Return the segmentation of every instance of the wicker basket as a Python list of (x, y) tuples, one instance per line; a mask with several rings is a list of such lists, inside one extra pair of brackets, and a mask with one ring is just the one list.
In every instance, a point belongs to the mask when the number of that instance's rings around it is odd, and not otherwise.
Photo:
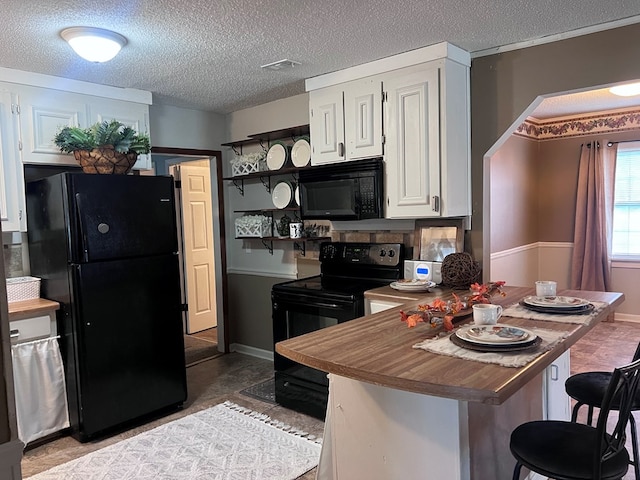
[(36, 277), (22, 277), (6, 278), (7, 297), (7, 301), (10, 302), (26, 300), (38, 298), (40, 297), (40, 283), (41, 279)]
[(127, 174), (132, 168), (137, 160), (138, 154), (134, 152), (125, 154), (125, 153), (116, 152), (113, 148), (105, 147), (97, 148), (90, 151), (86, 150), (77, 150), (73, 152), (77, 162), (79, 163), (85, 173), (96, 174)]
[(236, 238), (243, 237), (252, 237), (257, 238), (270, 237), (272, 234), (272, 221), (271, 217), (261, 216), (244, 216), (235, 220), (235, 234)]

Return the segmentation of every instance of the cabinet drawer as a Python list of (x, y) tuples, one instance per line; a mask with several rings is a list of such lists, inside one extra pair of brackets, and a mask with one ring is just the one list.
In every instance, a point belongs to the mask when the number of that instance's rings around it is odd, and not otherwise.
[(55, 333), (55, 325), (52, 325), (52, 320), (51, 315), (42, 315), (39, 316), (23, 319), (10, 322), (11, 338), (11, 343), (21, 343), (40, 338), (47, 337)]

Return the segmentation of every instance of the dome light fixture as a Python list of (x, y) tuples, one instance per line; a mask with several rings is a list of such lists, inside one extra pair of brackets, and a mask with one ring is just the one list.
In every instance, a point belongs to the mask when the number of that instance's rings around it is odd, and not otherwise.
[(609, 89), (610, 93), (615, 95), (627, 97), (631, 96), (640, 95), (640, 82), (636, 82), (638, 83), (633, 83), (621, 85), (616, 86)]
[(101, 63), (113, 59), (127, 42), (125, 37), (117, 33), (108, 30), (92, 27), (71, 27), (61, 31), (61, 37), (66, 40), (76, 53), (87, 61)]

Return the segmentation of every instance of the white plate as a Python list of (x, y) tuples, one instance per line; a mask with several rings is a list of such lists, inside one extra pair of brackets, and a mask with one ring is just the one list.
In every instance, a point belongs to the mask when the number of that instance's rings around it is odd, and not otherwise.
[(298, 206), (300, 206), (300, 201), (299, 186), (296, 186), (294, 195), (295, 201)]
[(285, 146), (279, 143), (276, 143), (270, 147), (267, 153), (266, 159), (268, 170), (277, 170), (283, 167), (285, 163), (287, 156), (287, 150)]
[(309, 142), (305, 139), (298, 139), (294, 144), (291, 151), (291, 157), (293, 165), (297, 167), (302, 167), (306, 166), (310, 162), (311, 156), (311, 150)]
[(589, 304), (589, 301), (580, 298), (565, 296), (529, 296), (522, 299), (526, 304), (536, 306), (563, 309), (569, 309), (585, 307)]
[(286, 207), (290, 204), (292, 197), (292, 190), (290, 185), (286, 182), (280, 182), (272, 189), (272, 200), (275, 207), (281, 209)]
[(534, 340), (536, 336), (530, 331), (525, 329), (504, 324), (498, 324), (494, 325), (471, 325), (463, 327), (456, 331), (456, 335), (463, 340), (473, 343), (485, 345), (498, 344), (503, 344), (516, 345)]
[(404, 280), (396, 281), (391, 283), (390, 287), (396, 290), (405, 291), (425, 291), (436, 286), (435, 282), (431, 281), (415, 279), (406, 279)]

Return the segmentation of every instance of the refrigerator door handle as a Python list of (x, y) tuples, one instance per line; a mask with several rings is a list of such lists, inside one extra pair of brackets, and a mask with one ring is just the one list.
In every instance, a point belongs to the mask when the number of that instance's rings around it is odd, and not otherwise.
[(88, 242), (85, 222), (85, 218), (82, 212), (81, 194), (76, 192), (75, 197), (76, 209), (78, 217), (79, 228), (81, 240), (81, 251), (82, 257), (84, 262), (89, 262), (89, 257)]

